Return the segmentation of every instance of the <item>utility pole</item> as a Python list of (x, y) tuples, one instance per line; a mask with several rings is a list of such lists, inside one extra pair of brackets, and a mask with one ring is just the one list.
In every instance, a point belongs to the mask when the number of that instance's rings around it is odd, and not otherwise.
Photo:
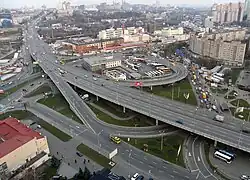
[(161, 142), (161, 152), (163, 149), (163, 142), (164, 140), (163, 135), (164, 131), (162, 131)]

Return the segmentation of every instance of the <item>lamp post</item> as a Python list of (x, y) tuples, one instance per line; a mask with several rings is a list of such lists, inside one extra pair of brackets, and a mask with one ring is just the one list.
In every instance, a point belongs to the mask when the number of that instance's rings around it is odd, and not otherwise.
[(129, 174), (128, 176), (130, 179), (131, 175), (131, 171), (130, 173), (131, 166), (130, 157), (131, 159), (132, 149), (130, 149), (129, 156), (128, 155), (129, 159), (128, 157), (129, 169)]

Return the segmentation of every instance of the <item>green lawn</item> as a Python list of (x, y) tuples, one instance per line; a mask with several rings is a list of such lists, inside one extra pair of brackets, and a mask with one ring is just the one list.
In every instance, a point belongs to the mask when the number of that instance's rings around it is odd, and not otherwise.
[(39, 120), (38, 123), (46, 130), (61, 140), (65, 142), (70, 140), (71, 138), (72, 140), (72, 137), (58, 129), (50, 124), (42, 120)]
[(100, 98), (98, 99), (100, 100), (93, 102), (97, 105), (108, 111), (113, 114), (119, 117), (124, 118), (128, 117), (134, 114), (131, 110), (128, 109), (127, 108), (125, 113), (123, 113), (123, 107), (120, 106), (110, 102)]
[(61, 94), (57, 94), (53, 96), (51, 95), (46, 98), (41, 99), (37, 102), (43, 104), (47, 106), (64, 115), (70, 118), (79, 123), (83, 124), (82, 122), (75, 114), (70, 108), (69, 104), (67, 102)]
[[(185, 80), (183, 80), (174, 84), (172, 89), (172, 85), (154, 86), (152, 91), (151, 92), (150, 88), (145, 87), (142, 89), (153, 94), (171, 99), (172, 99), (172, 91), (173, 93), (173, 98), (174, 100), (182, 102), (193, 105), (197, 105), (197, 103), (195, 95), (189, 82), (186, 78)], [(184, 98), (184, 94), (190, 93), (189, 94), (189, 99), (187, 100)]]
[[(250, 110), (246, 109), (243, 110), (243, 112), (235, 113), (236, 108), (230, 108), (230, 110), (233, 116), (234, 116), (240, 119), (248, 121)], [(242, 116), (244, 117), (239, 117)]]
[(42, 94), (48, 92), (52, 91), (51, 90), (51, 89), (48, 85), (44, 85), (40, 87), (36, 90), (30, 93), (26, 96), (24, 97), (30, 97)]
[(146, 117), (147, 116), (139, 115), (137, 116), (132, 119), (128, 120), (118, 120), (113, 118), (92, 106), (90, 104), (89, 106), (99, 119), (107, 123), (112, 124), (123, 126), (135, 127), (134, 126), (136, 125), (138, 127), (149, 126), (151, 125), (147, 122), (150, 121), (150, 118)]
[(44, 173), (43, 171), (44, 176), (42, 178), (43, 180), (47, 180), (51, 178), (56, 175), (57, 175), (57, 169), (59, 169), (54, 167), (48, 166), (44, 169)]
[(250, 107), (249, 103), (245, 100), (241, 99), (237, 99), (230, 102), (230, 103), (235, 106), (238, 107), (236, 106), (241, 107)]
[(235, 95), (233, 94), (237, 92), (233, 90), (234, 91), (229, 92), (228, 95), (227, 95), (223, 98), (228, 99), (235, 99), (236, 97), (237, 96), (233, 96)]
[(21, 120), (29, 117), (33, 115), (33, 114), (27, 111), (21, 110), (17, 110), (15, 111), (7, 112), (5, 113), (0, 115), (0, 120), (2, 120), (8, 118), (10, 116), (15, 118), (19, 120)]
[[(139, 149), (143, 150), (144, 144), (147, 144), (148, 146), (148, 153), (149, 153), (156, 156), (161, 158), (172, 163), (185, 167), (184, 160), (183, 161), (182, 151), (180, 151), (180, 153), (178, 157), (177, 156), (180, 145), (181, 145), (181, 149), (185, 138), (181, 135), (170, 135), (172, 136), (167, 136), (163, 138), (163, 149), (161, 152), (161, 138), (138, 139), (132, 139), (132, 137), (128, 143), (138, 148)], [(127, 143), (127, 139), (123, 138), (123, 141), (124, 139)]]
[(110, 160), (96, 151), (81, 143), (81, 144), (77, 146), (77, 150), (95, 162), (100, 165), (106, 168), (107, 168), (111, 169), (113, 167), (109, 165)]
[(216, 94), (216, 93), (220, 94), (224, 94), (228, 92), (228, 89), (215, 88), (211, 88), (211, 91)]

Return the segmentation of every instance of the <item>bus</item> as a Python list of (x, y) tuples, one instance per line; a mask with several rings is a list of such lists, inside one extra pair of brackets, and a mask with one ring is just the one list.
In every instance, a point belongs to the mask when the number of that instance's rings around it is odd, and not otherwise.
[(229, 156), (233, 158), (234, 160), (236, 156), (236, 155), (229, 152), (225, 150), (218, 150), (219, 152)]
[(121, 143), (121, 139), (118, 137), (114, 136), (110, 136), (110, 140), (116, 143), (116, 144), (120, 144)]
[(232, 157), (220, 152), (221, 151), (215, 151), (214, 156), (215, 157), (219, 159), (224, 161), (229, 164), (231, 163), (233, 158)]

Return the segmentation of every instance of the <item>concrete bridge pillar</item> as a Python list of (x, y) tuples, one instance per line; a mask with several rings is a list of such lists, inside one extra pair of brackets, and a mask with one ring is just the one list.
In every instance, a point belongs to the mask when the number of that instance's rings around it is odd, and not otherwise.
[(126, 111), (126, 108), (124, 106), (123, 108), (123, 113), (127, 112)]
[(153, 87), (154, 86), (150, 86), (150, 90), (152, 91)]
[(217, 141), (214, 141), (214, 147), (218, 146), (217, 145)]
[(157, 119), (156, 120), (156, 124), (158, 127), (158, 123), (159, 123)]
[(96, 101), (99, 101), (99, 97), (97, 95), (96, 97)]

